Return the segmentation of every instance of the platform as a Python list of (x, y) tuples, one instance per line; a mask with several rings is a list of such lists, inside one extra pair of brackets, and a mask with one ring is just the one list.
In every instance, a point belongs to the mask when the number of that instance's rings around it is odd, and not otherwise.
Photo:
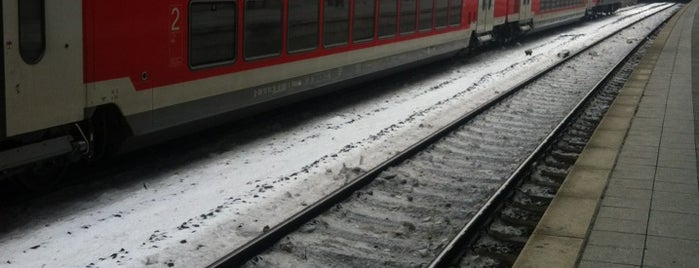
[(699, 141), (699, 65), (699, 0), (693, 0), (678, 12), (661, 31), (600, 124), (529, 240), (516, 262), (514, 267), (699, 267), (699, 186), (697, 176), (697, 145)]

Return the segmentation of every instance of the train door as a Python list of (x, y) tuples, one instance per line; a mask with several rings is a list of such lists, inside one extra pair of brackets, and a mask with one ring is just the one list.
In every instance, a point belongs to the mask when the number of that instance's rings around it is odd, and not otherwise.
[(6, 135), (16, 135), (79, 121), (84, 118), (85, 91), (83, 85), (82, 0), (63, 0), (59, 1), (43, 0), (18, 0), (13, 1), (2, 1), (4, 40), (5, 87), (6, 113)]
[(522, 22), (529, 21), (532, 17), (532, 12), (531, 1), (533, 0), (519, 0), (517, 1), (521, 1), (520, 12), (520, 21)]
[(494, 9), (494, 0), (479, 0), (477, 33), (481, 33), (488, 32), (493, 29)]

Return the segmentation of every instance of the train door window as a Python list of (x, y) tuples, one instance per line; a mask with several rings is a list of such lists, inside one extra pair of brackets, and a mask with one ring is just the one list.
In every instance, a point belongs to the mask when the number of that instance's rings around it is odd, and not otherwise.
[(433, 16), (433, 0), (420, 0), (419, 3), (420, 6), (419, 21), (418, 25), (420, 30), (431, 30), (432, 28)]
[(458, 25), (461, 23), (462, 5), (462, 0), (451, 0), (450, 2), (449, 23), (451, 25)]
[(349, 0), (325, 0), (323, 36), (323, 44), (326, 46), (334, 46), (347, 44), (350, 32), (349, 29), (349, 10), (350, 12)]
[(296, 52), (308, 51), (317, 48), (319, 29), (319, 0), (289, 0), (288, 3), (288, 51), (293, 53)]
[(416, 0), (401, 0), (401, 4), (400, 9), (401, 9), (400, 22), (400, 30), (401, 34), (409, 34), (415, 32), (416, 22), (416, 12), (417, 4)]
[(41, 59), (45, 50), (45, 29), (44, 6), (44, 0), (18, 0), (19, 24), (19, 48), (22, 59), (29, 64), (37, 64)]
[(374, 37), (375, 32), (376, 2), (373, 0), (355, 0), (354, 3), (353, 30), (353, 38), (354, 42), (362, 42), (372, 40)]
[(244, 38), (244, 54), (246, 60), (252, 60), (276, 56), (280, 55), (282, 47), (282, 20), (283, 0), (246, 0), (244, 18), (245, 23)]
[(441, 28), (447, 26), (448, 18), (448, 1), (450, 0), (435, 0), (435, 27), (437, 28)]
[(397, 0), (379, 0), (379, 36), (383, 38), (388, 37), (395, 36), (397, 29)]
[(198, 1), (190, 3), (189, 14), (189, 61), (191, 67), (205, 67), (230, 63), (235, 60), (236, 42), (236, 6), (235, 1)]

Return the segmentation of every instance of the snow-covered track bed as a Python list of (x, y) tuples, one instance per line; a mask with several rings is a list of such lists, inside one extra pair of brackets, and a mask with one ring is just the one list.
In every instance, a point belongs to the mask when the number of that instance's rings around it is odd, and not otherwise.
[[(500, 95), (497, 99), (468, 114), (396, 156), (281, 224), (266, 230), (263, 235), (216, 262), (211, 266), (288, 267), (406, 267), (442, 266), (449, 263), (462, 252), (462, 244), (473, 239), (478, 227), (489, 221), (496, 210), (512, 194), (524, 172), (555, 139), (558, 132), (564, 130), (594, 92), (659, 24), (656, 20), (647, 20), (615, 32), (608, 38), (578, 52), (561, 51), (562, 62), (548, 70)], [(656, 13), (674, 12), (673, 8)]]

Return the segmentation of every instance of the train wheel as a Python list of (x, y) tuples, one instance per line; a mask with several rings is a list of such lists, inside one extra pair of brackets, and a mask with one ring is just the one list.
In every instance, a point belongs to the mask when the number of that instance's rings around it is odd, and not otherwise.
[(111, 156), (118, 152), (122, 143), (126, 137), (131, 135), (128, 126), (120, 112), (115, 106), (105, 106), (99, 108), (94, 114), (90, 120), (89, 131), (93, 136), (92, 153), (92, 159), (97, 160)]
[(480, 45), (475, 32), (472, 32), (471, 37), (469, 41), (468, 52), (468, 54), (472, 54), (476, 52), (479, 45)]

